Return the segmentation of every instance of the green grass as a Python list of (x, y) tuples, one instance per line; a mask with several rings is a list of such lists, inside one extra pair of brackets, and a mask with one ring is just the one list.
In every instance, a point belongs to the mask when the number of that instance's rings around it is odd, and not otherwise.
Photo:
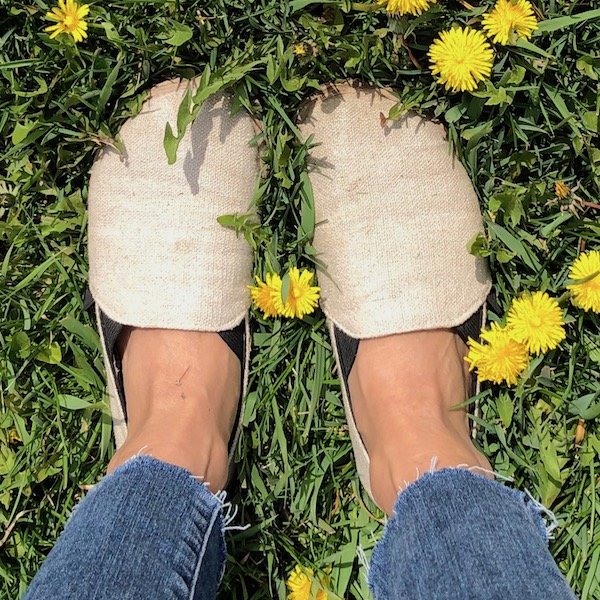
[[(99, 145), (114, 137), (123, 121), (138, 110), (145, 93), (153, 84), (175, 75), (190, 77), (209, 69), (231, 79), (235, 95), (263, 124), (263, 183), (256, 197), (263, 227), (250, 233), (257, 247), (256, 272), (296, 264), (313, 267), (310, 199), (304, 181), (306, 146), (291, 122), (300, 104), (319, 84), (346, 77), (395, 88), (404, 107), (446, 120), (452, 141), (478, 189), (488, 229), (474, 250), (489, 256), (497, 294), (503, 309), (519, 291), (542, 288), (561, 294), (570, 264), (581, 248), (600, 248), (599, 196), (600, 148), (598, 143), (600, 55), (600, 12), (597, 1), (536, 0), (545, 21), (530, 42), (497, 51), (492, 83), (476, 95), (447, 94), (432, 83), (424, 53), (437, 30), (478, 17), (490, 3), (470, 9), (457, 2), (441, 2), (423, 16), (390, 26), (385, 15), (347, 1), (273, 0), (125, 0), (93, 3), (89, 41), (76, 46), (64, 39), (51, 40), (42, 32), (47, 2), (0, 0), (0, 542), (0, 598), (15, 599), (21, 594), (56, 539), (68, 515), (87, 487), (99, 479), (112, 451), (98, 339), (81, 303), (86, 281), (86, 223), (87, 173)], [(229, 533), (230, 557), (221, 598), (285, 598), (285, 576), (297, 561), (331, 573), (331, 589), (341, 598), (369, 598), (356, 548), (369, 554), (381, 530), (382, 518), (358, 487), (331, 353), (321, 313), (300, 322), (255, 320), (251, 391), (244, 417), (246, 428), (239, 451), (239, 473), (232, 500), (240, 505), (239, 522), (252, 525), (247, 531)], [(513, 390), (503, 387), (483, 390), (480, 444), (496, 468), (552, 508), (560, 524), (550, 547), (560, 567), (582, 599), (600, 598), (600, 473), (598, 316), (570, 309), (567, 341), (532, 365), (524, 381)], [(577, 195), (560, 204), (552, 191), (555, 180), (563, 179)], [(301, 41), (310, 47), (307, 56), (294, 57), (291, 46)], [(586, 425), (583, 443), (574, 444), (578, 421)], [(401, 33), (417, 63), (410, 61)]]

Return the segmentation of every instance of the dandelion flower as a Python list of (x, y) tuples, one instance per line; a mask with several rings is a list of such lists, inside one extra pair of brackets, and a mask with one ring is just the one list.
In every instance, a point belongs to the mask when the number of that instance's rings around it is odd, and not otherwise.
[(480, 81), (490, 77), (493, 59), (493, 50), (482, 33), (468, 27), (464, 28), (456, 28), (441, 32), (439, 37), (430, 46), (428, 55), (431, 61), (431, 71), (440, 84), (444, 85), (447, 90), (458, 91), (475, 91)]
[(282, 281), (278, 274), (267, 274), (264, 283), (259, 277), (255, 277), (257, 286), (248, 286), (252, 298), (256, 307), (262, 311), (265, 318), (274, 317), (278, 316), (278, 311), (276, 307), (276, 299), (281, 297)]
[(313, 313), (318, 303), (320, 288), (312, 285), (313, 274), (305, 268), (301, 273), (295, 266), (289, 270), (289, 289), (286, 300), (283, 299), (281, 293), (275, 300), (275, 305), (279, 314), (286, 317), (291, 318), (295, 317), (302, 319), (304, 315)]
[(408, 14), (416, 16), (427, 10), (436, 0), (378, 0), (379, 4), (385, 6), (387, 12), (394, 15), (401, 15)]
[(465, 359), (469, 364), (469, 370), (477, 369), (479, 381), (491, 381), (495, 383), (506, 381), (508, 385), (516, 385), (518, 377), (526, 368), (529, 362), (529, 354), (525, 345), (515, 340), (507, 329), (501, 327), (496, 323), (492, 323), (490, 329), (482, 330), (481, 335), (484, 344), (470, 338), (468, 342), (469, 350)]
[(560, 199), (565, 199), (570, 195), (571, 191), (569, 187), (561, 180), (557, 180), (554, 185), (554, 189), (556, 196)]
[(46, 13), (46, 18), (56, 22), (55, 24), (47, 27), (43, 30), (50, 33), (50, 38), (54, 38), (63, 33), (67, 33), (71, 35), (75, 42), (80, 42), (87, 37), (87, 29), (88, 25), (84, 19), (89, 13), (89, 5), (85, 4), (79, 6), (75, 0), (58, 0), (58, 6), (53, 8), (50, 12)]
[(557, 301), (546, 293), (538, 291), (532, 294), (528, 293), (513, 301), (507, 316), (507, 326), (512, 336), (518, 341), (526, 345), (530, 352), (537, 354), (556, 348), (565, 337), (564, 321), (562, 312)]
[(591, 310), (595, 312), (600, 312), (600, 251), (595, 250), (582, 254), (578, 257), (571, 267), (569, 275), (572, 280), (587, 280), (567, 286), (571, 291), (573, 304), (587, 311)]
[(494, 43), (505, 45), (515, 41), (519, 37), (529, 38), (538, 26), (537, 20), (535, 16), (532, 4), (527, 0), (499, 0), (492, 10), (484, 15), (483, 22), (483, 28)]
[(293, 49), (292, 48), (294, 54), (298, 56), (302, 56), (306, 54), (306, 45), (303, 43), (296, 43), (298, 44), (294, 44)]
[(291, 573), (287, 581), (287, 587), (289, 591), (288, 600), (327, 600), (328, 597), (327, 592), (320, 587), (315, 595), (311, 594), (313, 578), (313, 571), (311, 569), (297, 565)]

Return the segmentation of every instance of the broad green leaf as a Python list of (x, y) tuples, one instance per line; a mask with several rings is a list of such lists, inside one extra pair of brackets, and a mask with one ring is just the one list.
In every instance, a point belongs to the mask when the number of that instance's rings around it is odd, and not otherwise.
[(94, 403), (84, 399), (72, 395), (66, 394), (60, 394), (56, 396), (56, 397), (60, 406), (63, 408), (70, 410), (78, 410), (87, 409), (93, 406)]
[(17, 123), (13, 131), (11, 138), (12, 143), (15, 145), (19, 144), (25, 140), (28, 136), (35, 128), (39, 122), (36, 120), (34, 121), (27, 121), (24, 123)]
[(499, 395), (496, 401), (496, 407), (503, 426), (505, 429), (509, 427), (512, 421), (513, 416), (514, 412), (514, 404), (512, 400), (508, 394), (504, 393)]
[(540, 230), (540, 235), (545, 238), (549, 237), (556, 229), (569, 220), (573, 217), (573, 214), (567, 211), (560, 213), (554, 218), (552, 222), (544, 226)]
[(502, 248), (495, 253), (495, 255), (497, 260), (501, 263), (508, 263), (514, 259), (515, 255), (514, 253)]
[(306, 172), (301, 175), (302, 188), (301, 186), (301, 216), (300, 233), (303, 239), (311, 240), (314, 232), (315, 224), (315, 211), (314, 200), (311, 182)]
[(582, 122), (585, 128), (589, 131), (596, 133), (598, 132), (598, 126), (600, 119), (599, 113), (595, 111), (586, 111), (582, 116)]
[(499, 239), (513, 252), (522, 258), (526, 265), (528, 265), (532, 270), (537, 272), (541, 270), (541, 266), (538, 260), (533, 253), (525, 247), (524, 243), (503, 227), (497, 224), (488, 221), (487, 225), (488, 229)]
[(174, 135), (170, 123), (167, 122), (165, 126), (165, 131), (163, 144), (165, 149), (168, 161), (168, 164), (172, 165), (176, 163), (177, 157), (177, 150), (179, 143), (178, 137)]
[(109, 74), (98, 98), (96, 109), (97, 115), (101, 115), (111, 95), (114, 91), (115, 81), (116, 83), (122, 64), (122, 58), (116, 64)]
[(546, 438), (540, 446), (540, 456), (548, 474), (551, 478), (558, 482), (561, 482), (561, 469), (559, 463), (555, 442), (549, 438)]
[(11, 338), (11, 349), (18, 354), (21, 358), (25, 358), (29, 356), (31, 347), (31, 342), (29, 337), (25, 331), (17, 331)]
[(551, 32), (562, 29), (591, 20), (596, 20), (600, 19), (600, 9), (596, 9), (569, 16), (556, 17), (551, 19), (541, 21), (538, 25), (535, 35), (538, 35)]
[(164, 43), (177, 47), (183, 45), (191, 39), (193, 35), (193, 30), (187, 25), (180, 23), (173, 23), (171, 29), (167, 33), (168, 37), (163, 38)]
[(600, 72), (600, 58), (596, 58), (591, 56), (584, 56), (577, 60), (576, 65), (577, 69), (591, 79), (595, 81), (599, 80)]
[(480, 140), (491, 133), (493, 129), (493, 125), (489, 120), (481, 124), (463, 131), (462, 135), (463, 139), (467, 140), (467, 145), (466, 150), (467, 152), (474, 148)]
[(61, 326), (78, 337), (89, 349), (96, 350), (99, 346), (99, 336), (93, 328), (80, 322), (71, 315), (68, 315), (60, 321)]
[(508, 70), (506, 74), (506, 84), (515, 85), (520, 85), (523, 81), (527, 71), (525, 68), (519, 65), (515, 65), (515, 66)]
[(60, 346), (57, 342), (50, 343), (44, 348), (37, 353), (36, 359), (43, 362), (51, 364), (59, 364), (62, 359), (62, 354)]

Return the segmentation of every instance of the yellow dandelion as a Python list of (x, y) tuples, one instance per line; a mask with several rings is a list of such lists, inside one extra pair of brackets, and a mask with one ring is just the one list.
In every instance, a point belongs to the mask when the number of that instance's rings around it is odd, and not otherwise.
[(287, 587), (289, 591), (288, 600), (327, 600), (328, 596), (327, 592), (319, 585), (316, 595), (312, 594), (314, 575), (312, 569), (297, 565), (291, 573), (287, 581)]
[(293, 45), (293, 53), (298, 56), (301, 56), (306, 54), (307, 48), (306, 50), (306, 45), (303, 43), (298, 43)]
[(56, 22), (55, 24), (47, 27), (43, 30), (50, 33), (50, 38), (54, 38), (63, 33), (67, 33), (71, 35), (75, 42), (80, 42), (87, 37), (87, 29), (88, 25), (84, 19), (89, 13), (90, 7), (86, 4), (79, 6), (75, 0), (58, 0), (58, 6), (53, 8), (50, 12), (46, 13), (46, 18)]
[(528, 365), (530, 357), (525, 345), (515, 340), (507, 329), (501, 327), (496, 323), (492, 323), (489, 329), (485, 329), (481, 332), (482, 344), (470, 338), (468, 342), (469, 350), (465, 359), (469, 364), (469, 371), (477, 369), (479, 381), (491, 381), (495, 383), (506, 381), (508, 385), (515, 385), (519, 376)]
[(430, 6), (435, 3), (436, 0), (378, 0), (379, 4), (385, 6), (387, 12), (394, 15), (401, 15), (408, 14), (416, 16), (429, 9)]
[(458, 91), (474, 91), (480, 82), (490, 76), (493, 62), (493, 50), (482, 33), (468, 27), (464, 28), (455, 28), (441, 32), (439, 37), (430, 46), (428, 55), (431, 61), (431, 70), (438, 83), (444, 85), (447, 90)]
[(306, 315), (313, 312), (318, 304), (320, 292), (320, 288), (312, 285), (313, 273), (305, 269), (301, 273), (295, 266), (289, 270), (289, 290), (285, 302), (281, 294), (275, 299), (275, 304), (278, 314), (290, 318), (296, 317), (301, 319)]
[(263, 282), (259, 277), (255, 277), (257, 286), (248, 286), (252, 298), (256, 307), (262, 311), (265, 318), (274, 317), (278, 316), (278, 311), (276, 307), (276, 299), (281, 297), (282, 279), (276, 274), (267, 274), (265, 278), (267, 282)]
[(527, 293), (513, 301), (507, 316), (507, 326), (512, 336), (518, 341), (526, 345), (530, 352), (537, 354), (556, 348), (565, 337), (563, 313), (555, 299), (550, 297), (547, 293), (538, 291), (534, 293)]
[(8, 436), (8, 442), (11, 444), (19, 442), (23, 441), (22, 440), (16, 428), (12, 427), (9, 431)]
[(554, 189), (556, 196), (561, 199), (567, 198), (571, 192), (570, 188), (561, 180), (555, 181)]
[(600, 312), (600, 251), (595, 250), (581, 254), (572, 265), (570, 269), (569, 277), (574, 280), (584, 280), (566, 287), (571, 291), (573, 304), (587, 311)]
[(538, 23), (534, 13), (532, 4), (527, 0), (499, 0), (492, 10), (484, 15), (483, 20), (483, 28), (494, 43), (498, 43), (504, 45), (515, 42), (518, 37), (529, 38), (538, 27)]

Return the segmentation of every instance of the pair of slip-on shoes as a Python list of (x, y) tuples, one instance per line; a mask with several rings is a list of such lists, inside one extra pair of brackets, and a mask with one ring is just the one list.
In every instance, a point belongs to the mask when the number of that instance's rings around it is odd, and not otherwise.
[[(476, 337), (485, 320), (485, 305), (491, 284), (485, 261), (468, 253), (468, 242), (483, 229), (478, 200), (464, 168), (450, 153), (443, 126), (411, 114), (396, 122), (381, 121), (396, 101), (389, 91), (341, 85), (327, 87), (305, 107), (300, 128), (305, 136), (314, 136), (310, 170), (316, 209), (315, 249), (326, 270), (320, 276), (321, 306), (327, 318), (343, 390), (344, 402), (360, 479), (369, 493), (369, 458), (353, 417), (347, 381), (361, 339), (418, 330), (453, 328), (464, 339)], [(243, 239), (216, 223), (219, 215), (246, 212), (258, 175), (258, 153), (248, 143), (255, 133), (253, 120), (245, 113), (230, 116), (228, 96), (218, 96), (206, 103), (181, 143), (177, 164), (168, 166), (163, 147), (165, 122), (175, 122), (179, 105), (190, 84), (177, 79), (154, 87), (140, 114), (126, 122), (119, 133), (125, 150), (122, 155), (110, 148), (104, 149), (92, 168), (89, 192), (89, 235), (90, 287), (103, 346), (117, 447), (125, 441), (127, 417), (119, 355), (116, 349), (117, 337), (124, 326), (218, 332), (242, 363), (242, 400), (246, 393), (249, 365), (248, 286), (252, 263), (251, 249)], [(230, 459), (240, 430), (242, 401), (230, 445)]]

